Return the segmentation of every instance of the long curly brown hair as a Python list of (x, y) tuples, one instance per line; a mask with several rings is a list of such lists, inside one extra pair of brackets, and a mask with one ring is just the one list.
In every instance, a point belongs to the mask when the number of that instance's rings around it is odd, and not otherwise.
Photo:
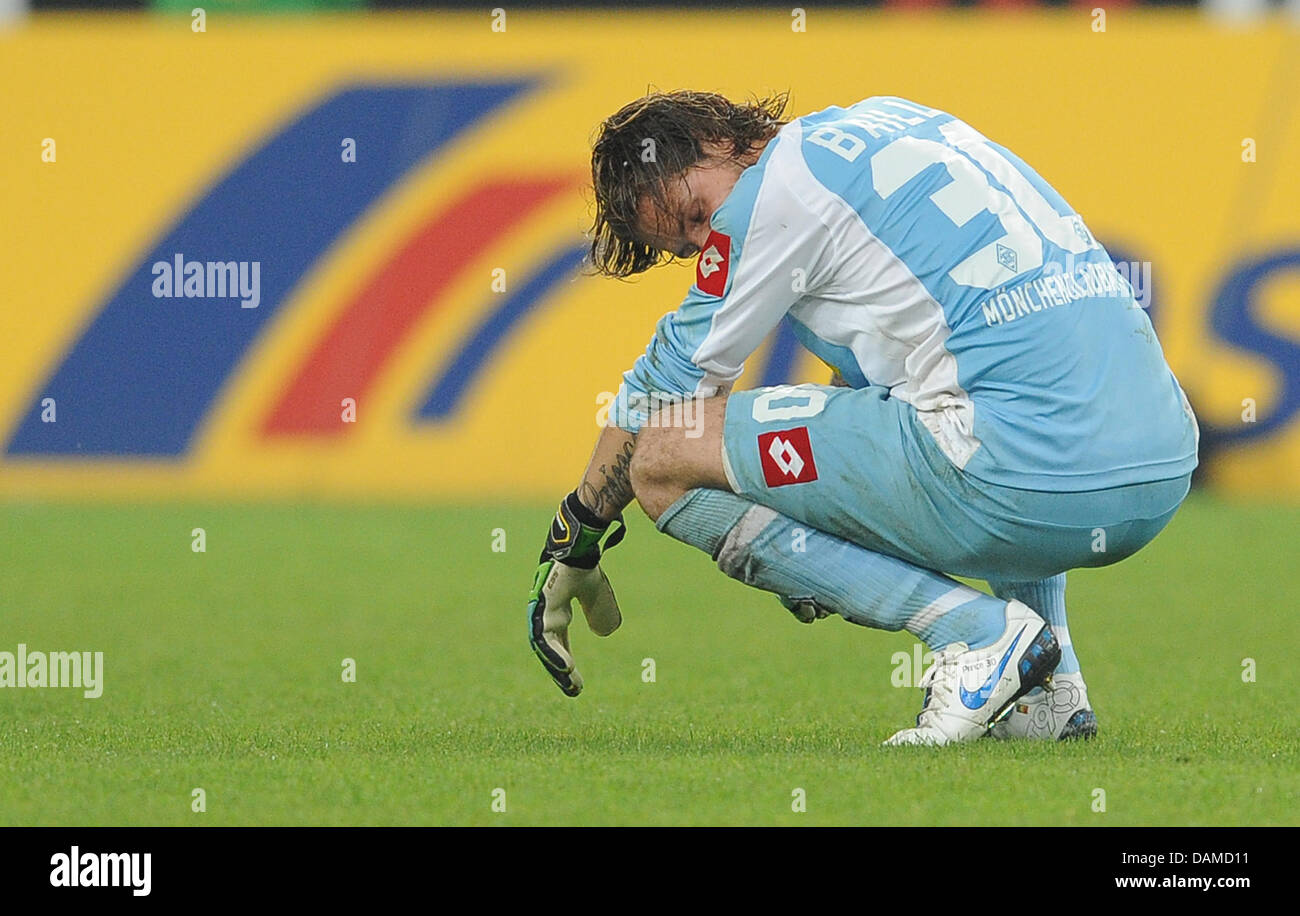
[(739, 158), (771, 138), (787, 123), (788, 92), (737, 104), (717, 93), (686, 90), (653, 92), (626, 105), (604, 121), (597, 130), (592, 153), (592, 181), (595, 199), (595, 219), (589, 233), (591, 240), (589, 259), (597, 273), (620, 278), (631, 276), (674, 258), (672, 253), (659, 250), (636, 238), (637, 210), (645, 198), (668, 211), (667, 188), (671, 181), (705, 158), (701, 143), (709, 141), (729, 148), (732, 158)]

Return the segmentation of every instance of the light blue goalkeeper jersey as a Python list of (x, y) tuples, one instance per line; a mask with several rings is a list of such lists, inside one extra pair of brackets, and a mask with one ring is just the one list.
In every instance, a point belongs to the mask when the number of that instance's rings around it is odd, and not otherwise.
[(712, 217), (710, 238), (699, 258), (695, 283), (678, 309), (661, 319), (646, 352), (627, 373), (611, 411), (612, 422), (636, 432), (656, 397), (709, 396), (741, 375), (745, 361), (781, 319), (789, 319), (802, 343), (855, 387), (880, 386), (910, 405), (954, 466), (989, 483), (1028, 489), (1082, 491), (1179, 477), (1196, 466), (1196, 421), (1128, 281), (1061, 196), (1018, 157), (949, 114), (898, 98), (874, 97), (847, 108), (832, 107), (786, 124)]

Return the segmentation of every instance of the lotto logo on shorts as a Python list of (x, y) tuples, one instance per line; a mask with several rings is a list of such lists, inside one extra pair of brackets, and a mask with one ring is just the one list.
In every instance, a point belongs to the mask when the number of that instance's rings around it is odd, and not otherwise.
[(814, 481), (818, 476), (806, 426), (788, 430), (759, 434), (758, 439), (759, 452), (766, 484), (771, 487)]

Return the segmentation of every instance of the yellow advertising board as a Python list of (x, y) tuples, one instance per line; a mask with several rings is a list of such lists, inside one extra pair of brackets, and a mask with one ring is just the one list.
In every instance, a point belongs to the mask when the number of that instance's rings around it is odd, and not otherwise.
[[(810, 12), (801, 33), (782, 10), (664, 15), (536, 13), (516, 11), (496, 31), (488, 13), (252, 20), (209, 16), (201, 33), (185, 18), (43, 18), (0, 34), (1, 201), (0, 497), (18, 498), (106, 496), (552, 498), (576, 483), (609, 393), (692, 281), (689, 264), (662, 268), (628, 283), (585, 276), (580, 262), (589, 214), (588, 144), (598, 121), (648, 88), (702, 88), (739, 96), (789, 90), (793, 115), (889, 93), (950, 111), (1025, 158), (1081, 212), (1115, 258), (1146, 266), (1153, 317), (1168, 357), (1201, 416), (1211, 483), (1227, 493), (1300, 496), (1300, 114), (1300, 37), (1281, 22), (1227, 32), (1185, 12), (1113, 11), (1101, 32), (1085, 9), (1009, 16)], [(826, 379), (822, 365), (777, 340), (756, 355), (741, 384)]]

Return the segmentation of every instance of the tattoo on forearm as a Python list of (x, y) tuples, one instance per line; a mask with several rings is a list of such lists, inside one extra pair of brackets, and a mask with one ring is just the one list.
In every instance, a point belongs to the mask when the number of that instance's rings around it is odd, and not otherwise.
[(611, 464), (603, 464), (598, 467), (599, 483), (584, 481), (579, 489), (579, 497), (586, 506), (602, 518), (612, 519), (634, 499), (629, 470), (635, 446), (635, 441), (628, 441)]

